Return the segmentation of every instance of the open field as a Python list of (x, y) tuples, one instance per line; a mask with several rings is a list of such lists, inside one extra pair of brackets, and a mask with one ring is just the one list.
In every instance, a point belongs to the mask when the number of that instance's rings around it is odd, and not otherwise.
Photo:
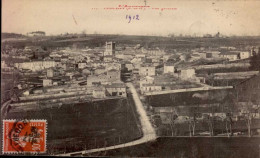
[(142, 134), (138, 128), (139, 121), (138, 119), (133, 101), (131, 97), (128, 99), (121, 99), (102, 101), (92, 102), (73, 104), (69, 104), (54, 108), (44, 109), (38, 111), (14, 112), (10, 111), (5, 119), (46, 119), (48, 124), (47, 146), (48, 154), (70, 152), (107, 146), (118, 144), (136, 139), (142, 136)]

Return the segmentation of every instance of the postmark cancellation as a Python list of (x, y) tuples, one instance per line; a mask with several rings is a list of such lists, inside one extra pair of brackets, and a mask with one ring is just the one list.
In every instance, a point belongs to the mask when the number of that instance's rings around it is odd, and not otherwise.
[(27, 153), (31, 153), (35, 154), (40, 153), (44, 153), (46, 152), (46, 148), (47, 126), (47, 121), (45, 120), (3, 120), (3, 132), (2, 153), (5, 154)]

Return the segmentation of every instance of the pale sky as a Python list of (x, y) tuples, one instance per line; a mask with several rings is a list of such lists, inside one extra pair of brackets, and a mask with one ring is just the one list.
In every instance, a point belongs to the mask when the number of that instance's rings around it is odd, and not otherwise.
[[(47, 35), (53, 34), (70, 33), (80, 33), (84, 31), (88, 34), (98, 33), (105, 34), (119, 34), (142, 35), (165, 35), (172, 34), (179, 35), (180, 33), (184, 35), (189, 34), (195, 34), (199, 35), (208, 33), (215, 34), (219, 31), (221, 34), (230, 35), (260, 35), (260, 1), (255, 0), (239, 1), (235, 0), (231, 1), (224, 0), (211, 1), (183, 0), (185, 1), (169, 0), (146, 0), (146, 5), (152, 8), (176, 8), (176, 10), (168, 10), (160, 11), (151, 9), (141, 10), (105, 10), (104, 7), (118, 7), (118, 5), (132, 5), (136, 6), (145, 5), (144, 0), (67, 0), (2, 0), (2, 32), (12, 32), (25, 34), (32, 31), (45, 31)], [(126, 15), (139, 15), (139, 20), (132, 19), (129, 24)], [(97, 8), (95, 11), (91, 8)]]

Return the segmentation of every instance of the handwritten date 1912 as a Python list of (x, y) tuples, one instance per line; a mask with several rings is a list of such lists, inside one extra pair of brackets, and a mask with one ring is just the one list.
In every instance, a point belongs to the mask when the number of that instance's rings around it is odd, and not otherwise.
[(126, 19), (129, 19), (128, 23), (130, 23), (132, 19), (135, 20), (139, 20), (139, 15), (137, 14), (133, 16), (129, 15), (126, 15)]

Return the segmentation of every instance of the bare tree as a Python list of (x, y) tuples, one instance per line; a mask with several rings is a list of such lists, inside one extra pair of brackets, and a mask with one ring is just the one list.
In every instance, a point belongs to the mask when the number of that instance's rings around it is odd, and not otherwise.
[(189, 122), (188, 120), (189, 126), (190, 136), (194, 136), (195, 134), (195, 129), (197, 120), (196, 115), (196, 113), (193, 109), (192, 111), (192, 115), (193, 116), (189, 117)]
[(248, 110), (246, 114), (245, 112), (245, 117), (246, 123), (248, 130), (248, 136), (251, 137), (252, 135), (251, 130), (252, 120), (253, 116), (252, 118), (252, 113)]
[(210, 136), (214, 136), (214, 124), (215, 118), (214, 113), (215, 115), (214, 107), (212, 104), (211, 109), (211, 115), (208, 116), (208, 120), (207, 120), (209, 127)]
[(190, 137), (195, 135), (196, 119), (197, 118), (191, 117), (189, 119), (189, 125)]
[(207, 122), (209, 126), (210, 137), (211, 136), (215, 135), (214, 134), (214, 116), (212, 116), (208, 115)]
[(174, 111), (170, 113), (170, 121), (171, 133), (172, 135), (170, 136), (174, 136), (174, 133), (175, 121), (178, 117)]
[(253, 103), (251, 102), (252, 96), (252, 95), (250, 92), (248, 99), (247, 104), (244, 110), (245, 110), (244, 116), (245, 116), (246, 125), (248, 129), (248, 136), (250, 137), (252, 136), (251, 129), (252, 122), (253, 116), (252, 112), (251, 112), (253, 107)]
[(194, 136), (195, 135), (195, 131), (197, 120), (198, 122), (197, 118), (197, 114), (199, 113), (199, 108), (198, 110), (199, 106), (197, 104), (197, 107), (194, 107), (190, 108), (190, 113), (189, 122), (189, 126), (190, 136)]
[(226, 116), (223, 120), (224, 123), (225, 121), (225, 125), (226, 131), (227, 132), (228, 136), (232, 136), (233, 135), (232, 128), (233, 122), (232, 118), (232, 114), (234, 110), (235, 106), (236, 107), (235, 105), (238, 105), (238, 92), (234, 93), (229, 94), (231, 93), (229, 93), (224, 99), (224, 101), (222, 105), (222, 112), (226, 114)]
[(225, 119), (224, 118), (225, 123), (226, 131), (228, 135), (228, 137), (232, 136), (232, 126), (233, 122), (231, 116), (231, 114), (227, 113), (227, 115)]

